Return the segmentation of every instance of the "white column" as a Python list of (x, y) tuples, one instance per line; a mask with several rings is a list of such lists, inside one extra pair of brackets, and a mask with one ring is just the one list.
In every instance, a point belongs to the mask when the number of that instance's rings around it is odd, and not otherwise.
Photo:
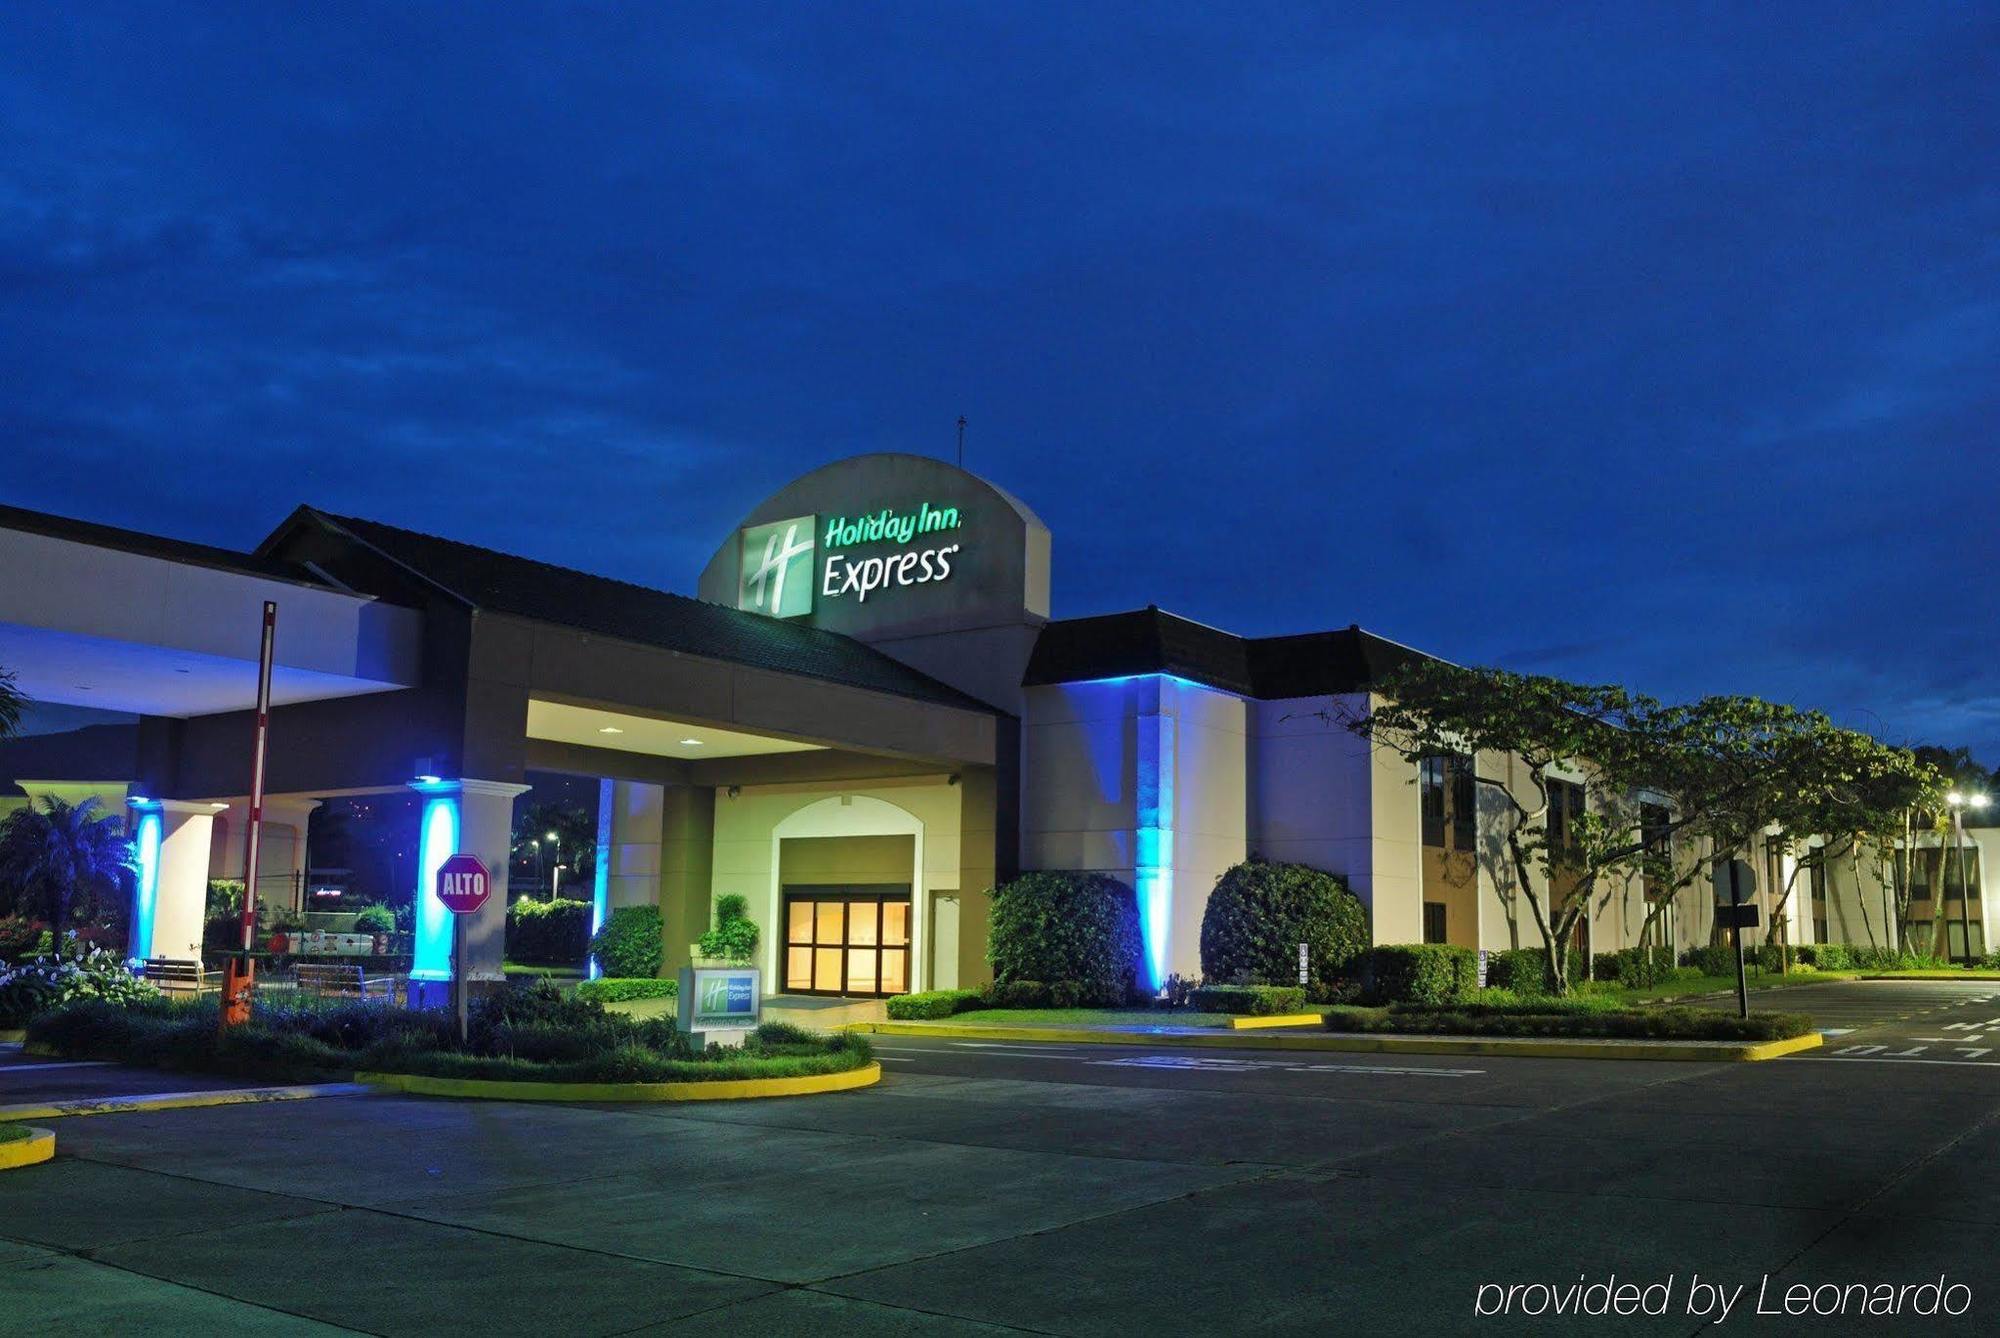
[(131, 949), (135, 957), (199, 960), (202, 952), (214, 817), (225, 805), (203, 802), (146, 799), (133, 801), (138, 817), (137, 848), (140, 870)]
[(656, 905), (660, 900), (661, 850), (664, 826), (664, 788), (659, 784), (614, 780), (601, 782), (600, 805), (608, 804), (611, 817), (608, 850), (600, 849), (599, 858), (609, 855), (606, 876), (607, 910), (626, 905)]
[(451, 972), (449, 949), (452, 915), (435, 898), (435, 882), (438, 869), (449, 855), (462, 853), (476, 856), (488, 869), (491, 895), (478, 912), (460, 918), (465, 940), (466, 979), (471, 981), (504, 979), (504, 942), (507, 907), (508, 866), (512, 843), (512, 811), (515, 798), (529, 789), (527, 785), (471, 779), (456, 780), (426, 779), (411, 784), (426, 799), (419, 832), (418, 881), (415, 891), (416, 957), (412, 974), (416, 979), (447, 980)]

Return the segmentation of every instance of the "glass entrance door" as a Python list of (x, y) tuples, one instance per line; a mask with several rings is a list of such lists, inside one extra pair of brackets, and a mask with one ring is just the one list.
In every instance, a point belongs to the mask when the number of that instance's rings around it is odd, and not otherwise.
[(839, 995), (884, 996), (909, 991), (910, 931), (910, 894), (907, 888), (888, 890), (840, 887), (786, 888), (786, 931), (784, 987), (787, 992)]

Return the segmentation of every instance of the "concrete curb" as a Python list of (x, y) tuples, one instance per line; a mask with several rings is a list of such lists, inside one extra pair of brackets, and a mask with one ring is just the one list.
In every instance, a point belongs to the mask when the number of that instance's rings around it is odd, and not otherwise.
[(0, 1143), (0, 1172), (50, 1160), (55, 1153), (56, 1139), (53, 1131), (39, 1128), (31, 1128), (27, 1137)]
[(355, 1083), (331, 1083), (325, 1084), (81, 1098), (43, 1103), (0, 1106), (0, 1121), (126, 1113), (311, 1099), (319, 1097), (364, 1094), (366, 1089)]
[[(1982, 969), (1973, 971), (1916, 971), (1901, 973), (1863, 973), (1854, 978), (1864, 981), (1892, 981), (1990, 983), (2000, 982), (2000, 972)], [(4, 1033), (0, 1033), (0, 1038), (4, 1038)]]
[(1774, 1042), (1691, 1042), (1567, 1038), (1467, 1037), (1396, 1033), (1243, 1034), (1218, 1028), (1207, 1031), (1156, 1032), (891, 1022), (855, 1025), (852, 1030), (892, 1035), (935, 1036), (969, 1039), (1097, 1044), (1409, 1054), (1470, 1055), (1592, 1059), (1736, 1062), (1768, 1060), (1822, 1045), (1820, 1033)]
[(1298, 1027), (1303, 1026), (1323, 1026), (1325, 1014), (1315, 1013), (1301, 1013), (1263, 1016), (1241, 1015), (1230, 1015), (1224, 1023), (1222, 1029), (1235, 1031)]
[(881, 1080), (880, 1064), (873, 1062), (849, 1071), (804, 1077), (656, 1083), (572, 1083), (444, 1078), (421, 1075), (357, 1072), (356, 1081), (378, 1090), (423, 1096), (518, 1101), (605, 1102), (663, 1102), (793, 1097), (849, 1090), (871, 1085)]

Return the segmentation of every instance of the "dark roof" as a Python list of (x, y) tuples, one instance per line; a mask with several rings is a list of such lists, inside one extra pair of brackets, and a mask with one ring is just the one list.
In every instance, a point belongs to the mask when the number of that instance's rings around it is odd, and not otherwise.
[(326, 585), (314, 573), (298, 565), (281, 559), (180, 540), (0, 504), (0, 527), (145, 556), (305, 584)]
[(716, 604), (360, 518), (342, 517), (302, 507), (300, 514), (363, 543), (469, 607), (551, 623), (621, 640), (990, 713), (994, 708), (849, 637)]
[(1262, 638), (1245, 638), (1150, 607), (1130, 612), (1051, 622), (1042, 629), (1025, 676), (1025, 684), (1032, 686), (1158, 673), (1168, 674), (1249, 697), (1278, 699), (1360, 691), (1396, 666), (1423, 657), (1421, 653), (1353, 626), (1341, 630)]

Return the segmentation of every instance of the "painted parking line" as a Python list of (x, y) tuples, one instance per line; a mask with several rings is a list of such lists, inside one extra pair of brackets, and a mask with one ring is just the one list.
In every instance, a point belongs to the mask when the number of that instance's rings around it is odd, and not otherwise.
[(2000, 1063), (1984, 1062), (1977, 1060), (1953, 1060), (1922, 1058), (1904, 1058), (1892, 1056), (1857, 1056), (1834, 1054), (1820, 1057), (1828, 1061), (1850, 1063), (1914, 1064), (1940, 1066), (1975, 1067), (1991, 1071), (2000, 1071)]
[(78, 1069), (111, 1066), (112, 1061), (57, 1061), (53, 1062), (18, 1064), (0, 1064), (0, 1076), (14, 1073), (33, 1072), (62, 1069)]

